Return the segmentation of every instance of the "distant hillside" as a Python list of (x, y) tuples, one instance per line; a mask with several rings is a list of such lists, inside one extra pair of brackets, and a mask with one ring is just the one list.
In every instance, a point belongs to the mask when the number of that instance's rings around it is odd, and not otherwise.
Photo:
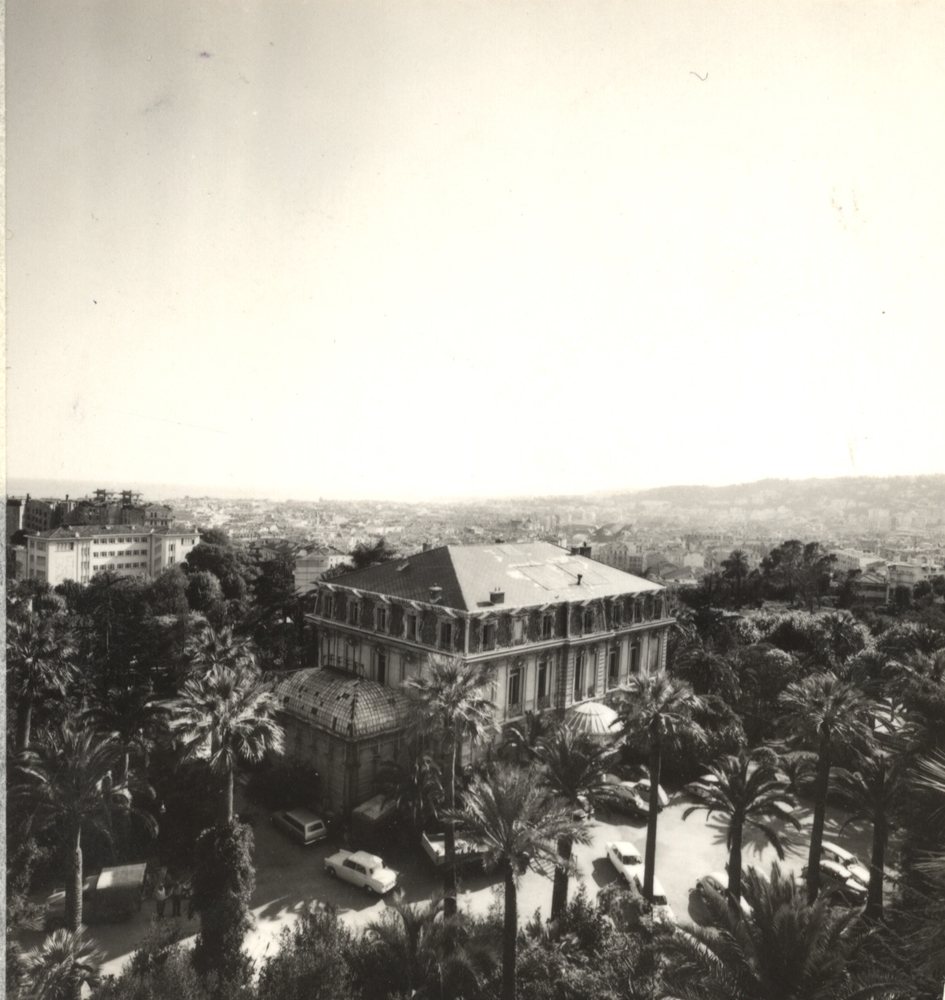
[[(938, 475), (884, 477), (841, 477), (830, 479), (766, 479), (753, 482), (720, 486), (690, 485), (672, 485), (636, 491), (615, 491), (608, 494), (608, 499), (618, 502), (624, 501), (659, 500), (678, 506), (701, 506), (714, 503), (762, 503), (773, 506), (838, 500), (878, 507), (905, 502), (920, 505), (945, 506), (945, 474)], [(595, 499), (602, 500), (602, 494), (596, 493)]]

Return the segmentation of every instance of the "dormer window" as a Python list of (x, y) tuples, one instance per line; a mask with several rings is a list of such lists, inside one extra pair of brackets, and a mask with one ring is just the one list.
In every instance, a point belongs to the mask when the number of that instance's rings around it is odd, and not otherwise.
[(582, 622), (583, 632), (586, 634), (594, 631), (594, 611), (590, 608), (586, 608), (583, 613), (583, 624)]
[(327, 592), (323, 597), (323, 606), (322, 611), (324, 617), (331, 619), (334, 613), (334, 604), (333, 595)]
[(525, 629), (525, 622), (523, 617), (515, 617), (512, 621), (512, 639), (513, 643), (521, 643), (524, 641)]
[(619, 601), (614, 601), (612, 605), (612, 620), (614, 628), (618, 628), (622, 623), (622, 607)]
[(347, 618), (348, 624), (357, 625), (360, 617), (360, 604), (356, 601), (349, 601), (347, 612), (348, 610)]
[(404, 636), (407, 640), (420, 642), (421, 634), (421, 626), (418, 614), (407, 614), (405, 617), (405, 632)]
[(387, 632), (389, 628), (389, 610), (385, 607), (379, 607), (375, 609), (376, 630), (383, 632)]
[(493, 621), (483, 622), (482, 632), (481, 647), (483, 651), (491, 650), (496, 647), (496, 623)]
[(546, 640), (554, 637), (554, 614), (546, 614), (542, 616), (542, 639)]

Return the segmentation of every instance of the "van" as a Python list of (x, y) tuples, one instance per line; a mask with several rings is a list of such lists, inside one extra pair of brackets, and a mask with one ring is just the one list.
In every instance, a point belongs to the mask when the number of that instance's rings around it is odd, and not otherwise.
[(304, 845), (315, 843), (326, 838), (328, 834), (327, 826), (322, 819), (310, 811), (303, 809), (295, 809), (272, 813), (272, 821), (274, 825), (295, 840)]

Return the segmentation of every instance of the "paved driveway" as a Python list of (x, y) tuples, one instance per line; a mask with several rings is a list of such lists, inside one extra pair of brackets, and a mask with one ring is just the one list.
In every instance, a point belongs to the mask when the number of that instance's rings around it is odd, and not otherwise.
[[(272, 827), (262, 811), (254, 826), (255, 839), (256, 887), (251, 903), (257, 926), (247, 937), (247, 950), (258, 960), (275, 951), (281, 930), (291, 925), (305, 905), (314, 900), (335, 904), (344, 922), (359, 928), (382, 916), (386, 902), (324, 874), (323, 861), (338, 845), (325, 843), (302, 848)], [(724, 869), (727, 858), (724, 821), (717, 819), (707, 820), (704, 812), (695, 813), (685, 822), (681, 816), (691, 801), (677, 794), (659, 816), (656, 873), (680, 922), (687, 920), (688, 891), (703, 874)], [(606, 857), (605, 844), (611, 840), (632, 840), (643, 853), (646, 836), (646, 826), (617, 811), (598, 815), (590, 824), (592, 844), (575, 848), (574, 857), (590, 896), (595, 897), (600, 888), (616, 879), (616, 873)], [(154, 902), (148, 901), (134, 919), (124, 924), (91, 926), (90, 933), (106, 954), (105, 974), (117, 973), (154, 921)], [(379, 852), (400, 874), (406, 899), (411, 902), (430, 899), (441, 879), (419, 847), (415, 851), (394, 843)], [(462, 878), (460, 907), (476, 913), (485, 913), (499, 896), (501, 885), (498, 877), (472, 872)], [(524, 922), (538, 909), (546, 918), (550, 909), (551, 881), (529, 872), (520, 880), (519, 913)], [(870, 827), (852, 827), (840, 836), (841, 814), (829, 808), (825, 837), (840, 842), (866, 861), (870, 853)], [(811, 818), (810, 808), (801, 808), (797, 816), (803, 827), (799, 834), (787, 828), (788, 853), (783, 866), (799, 874), (805, 862)], [(767, 871), (776, 853), (756, 839), (746, 836), (743, 861)], [(41, 933), (21, 934), (22, 943), (28, 948), (42, 941)], [(183, 928), (192, 934), (198, 930), (198, 921), (185, 919)], [(577, 880), (572, 880), (572, 895), (577, 889)]]

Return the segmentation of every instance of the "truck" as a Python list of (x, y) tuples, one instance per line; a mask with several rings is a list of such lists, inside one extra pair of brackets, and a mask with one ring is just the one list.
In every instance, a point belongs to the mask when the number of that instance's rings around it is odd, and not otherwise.
[[(83, 920), (88, 923), (99, 922), (120, 922), (131, 918), (135, 912), (140, 911), (143, 901), (146, 864), (140, 863), (104, 868), (100, 873), (86, 877), (83, 884)], [(57, 889), (47, 898), (45, 910), (45, 922), (47, 930), (62, 925), (65, 919), (65, 889)]]
[[(445, 832), (424, 832), (421, 837), (421, 844), (425, 852), (435, 866), (440, 867), (446, 862)], [(483, 851), (477, 844), (458, 834), (455, 837), (455, 857), (458, 865), (464, 865), (482, 861)]]

